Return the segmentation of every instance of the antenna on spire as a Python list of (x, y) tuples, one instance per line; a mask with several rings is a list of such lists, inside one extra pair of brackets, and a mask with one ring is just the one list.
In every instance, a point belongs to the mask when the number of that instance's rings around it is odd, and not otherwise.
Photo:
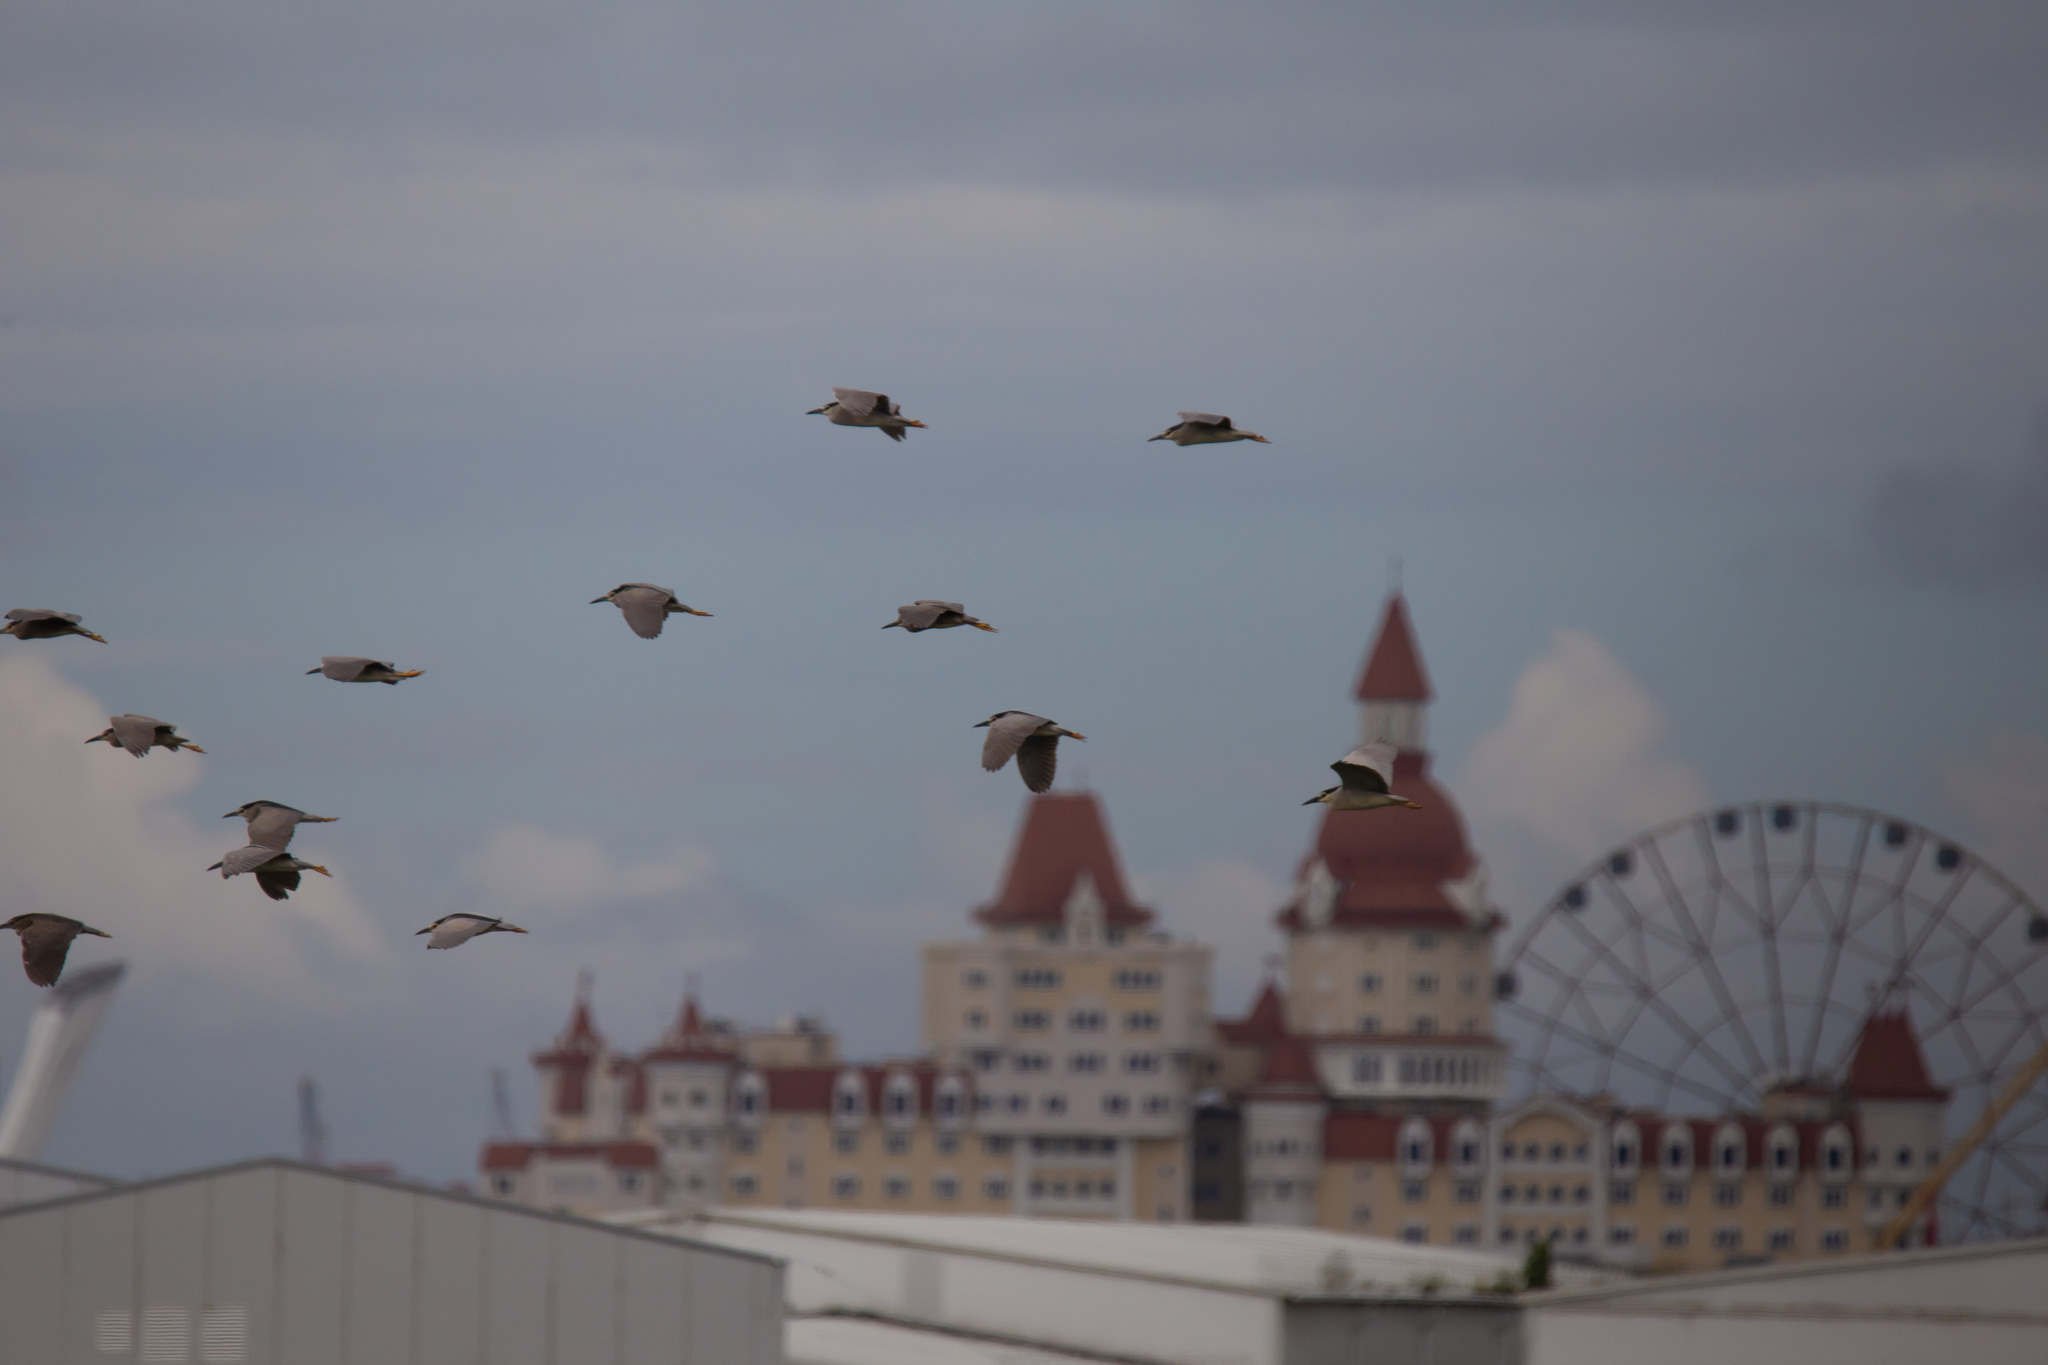
[(583, 968), (578, 971), (575, 1000), (578, 1004), (586, 1006), (590, 1005), (594, 984), (594, 973), (592, 969)]
[(495, 1067), (491, 1072), (491, 1098), (496, 1135), (501, 1139), (512, 1140), (517, 1137), (505, 1071)]
[(1390, 556), (1388, 572), (1390, 594), (1399, 595), (1402, 590), (1402, 560), (1400, 554)]
[(695, 971), (685, 972), (684, 982), (686, 998), (696, 999), (700, 996), (701, 985), (699, 975)]
[(309, 1165), (320, 1166), (325, 1164), (327, 1132), (319, 1113), (319, 1096), (317, 1084), (310, 1075), (302, 1075), (298, 1088), (299, 1122), (302, 1160)]

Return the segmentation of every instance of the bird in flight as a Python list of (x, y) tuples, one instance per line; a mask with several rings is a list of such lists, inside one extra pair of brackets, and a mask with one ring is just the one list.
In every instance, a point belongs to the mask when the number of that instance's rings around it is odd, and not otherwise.
[(0, 634), (10, 634), (21, 640), (52, 638), (64, 635), (77, 635), (106, 644), (105, 638), (82, 628), (80, 615), (44, 609), (14, 608), (5, 613), (6, 626), (0, 628)]
[(1061, 736), (1084, 741), (1086, 736), (1064, 728), (1045, 718), (1018, 709), (998, 713), (972, 728), (989, 728), (982, 752), (982, 765), (986, 771), (999, 771), (1014, 755), (1024, 783), (1034, 794), (1049, 790), (1055, 776), (1057, 745)]
[(110, 934), (84, 924), (78, 920), (50, 913), (35, 912), (17, 915), (1, 924), (0, 928), (15, 930), (20, 936), (24, 968), (29, 980), (39, 986), (52, 986), (59, 980), (71, 944), (80, 933), (109, 938)]
[(898, 619), (886, 624), (883, 629), (899, 627), (910, 633), (917, 633), (927, 630), (969, 626), (995, 634), (995, 627), (966, 614), (961, 603), (926, 599), (921, 599), (898, 608)]
[(319, 667), (307, 671), (307, 675), (319, 674), (331, 680), (346, 682), (379, 682), (394, 685), (401, 680), (422, 676), (423, 670), (398, 671), (392, 663), (358, 656), (323, 656)]
[(494, 932), (527, 933), (524, 929), (495, 918), (464, 912), (459, 912), (439, 918), (415, 935), (431, 935), (427, 949), (451, 949), (480, 935)]
[(145, 757), (152, 747), (163, 747), (174, 752), (184, 748), (196, 753), (205, 753), (204, 749), (175, 733), (176, 726), (142, 715), (129, 713), (110, 717), (110, 728), (88, 739), (84, 743), (104, 742), (124, 750), (137, 758)]
[(809, 410), (808, 415), (825, 415), (832, 424), (879, 428), (894, 441), (903, 441), (907, 427), (926, 428), (923, 422), (902, 417), (900, 405), (895, 404), (884, 394), (834, 386), (834, 400), (817, 409)]
[(1177, 414), (1180, 420), (1149, 441), (1169, 440), (1181, 447), (1197, 444), (1220, 443), (1247, 440), (1270, 444), (1269, 439), (1257, 434), (1236, 429), (1228, 416), (1188, 411), (1182, 411)]
[(302, 871), (315, 871), (326, 877), (332, 874), (324, 867), (292, 856), (287, 851), (298, 824), (334, 822), (338, 817), (320, 817), (268, 800), (245, 803), (222, 818), (243, 817), (247, 824), (249, 844), (230, 853), (206, 870), (220, 870), (223, 879), (244, 873), (253, 873), (262, 892), (275, 900), (284, 900), (300, 885)]
[(648, 583), (625, 583), (597, 599), (592, 599), (592, 605), (610, 602), (619, 607), (628, 625), (639, 637), (651, 639), (661, 635), (667, 614), (685, 614), (708, 617), (713, 614), (692, 608), (680, 602), (673, 590)]
[(1326, 804), (1334, 810), (1366, 810), (1394, 806), (1420, 809), (1419, 803), (1390, 793), (1396, 750), (1391, 744), (1376, 741), (1360, 745), (1345, 757), (1330, 765), (1340, 778), (1340, 785), (1326, 789), (1302, 804)]

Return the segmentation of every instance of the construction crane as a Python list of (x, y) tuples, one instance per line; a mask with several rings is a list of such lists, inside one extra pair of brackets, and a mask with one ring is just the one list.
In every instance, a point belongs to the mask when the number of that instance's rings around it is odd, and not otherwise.
[(303, 1075), (298, 1086), (299, 1120), (302, 1160), (309, 1165), (325, 1165), (327, 1132), (319, 1114), (318, 1091), (317, 1084), (310, 1075)]
[(1886, 1250), (1895, 1247), (1940, 1193), (1947, 1182), (1994, 1130), (2006, 1114), (2048, 1070), (2048, 1046), (2044, 1046), (2017, 1071), (1971, 1126), (1957, 1141), (1893, 1219), (1876, 1235), (1875, 1250)]

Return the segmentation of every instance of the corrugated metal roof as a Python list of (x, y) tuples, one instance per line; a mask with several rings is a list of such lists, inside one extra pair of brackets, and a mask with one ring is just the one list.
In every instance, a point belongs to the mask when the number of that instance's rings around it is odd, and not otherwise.
[(1100, 1365), (1101, 1355), (1078, 1355), (1039, 1346), (992, 1340), (860, 1318), (824, 1316), (788, 1320), (785, 1330), (785, 1349), (788, 1365)]

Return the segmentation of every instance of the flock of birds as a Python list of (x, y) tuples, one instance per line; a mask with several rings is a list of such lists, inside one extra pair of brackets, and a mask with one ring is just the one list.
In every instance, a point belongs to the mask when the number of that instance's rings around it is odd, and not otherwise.
[[(243, 818), (248, 842), (208, 868), (226, 879), (249, 873), (266, 896), (282, 901), (299, 888), (303, 872), (332, 876), (327, 868), (292, 855), (289, 848), (299, 824), (335, 822), (271, 800), (248, 801), (222, 818)], [(993, 773), (1014, 759), (1026, 788), (1035, 794), (1049, 790), (1055, 777), (1059, 740), (1087, 738), (1048, 719), (1022, 710), (1005, 710), (972, 727), (988, 729), (980, 755), (983, 768)], [(1393, 745), (1369, 741), (1331, 765), (1341, 781), (1304, 802), (1349, 811), (1417, 805), (1390, 792), (1395, 753)], [(68, 916), (30, 911), (0, 923), (20, 936), (25, 972), (34, 985), (51, 986), (59, 979), (71, 944), (79, 935), (112, 936)], [(660, 636), (669, 615), (711, 616), (681, 602), (672, 589), (631, 581), (591, 601), (616, 605), (633, 633), (648, 640)], [(885, 393), (834, 387), (834, 400), (810, 412), (838, 425), (877, 428), (896, 442), (925, 423), (905, 417)], [(170, 724), (145, 715), (130, 713), (111, 717), (108, 729), (84, 742), (103, 742), (140, 759), (156, 748), (205, 753)], [(994, 634), (997, 628), (967, 613), (962, 603), (922, 598), (898, 608), (897, 619), (883, 626), (913, 633), (966, 626)], [(0, 632), (25, 641), (75, 635), (106, 644), (105, 638), (84, 628), (80, 615), (45, 609), (8, 610)], [(1249, 440), (1268, 444), (1264, 436), (1236, 428), (1227, 415), (1182, 411), (1177, 422), (1154, 438), (1184, 446)], [(399, 670), (393, 662), (358, 656), (325, 656), (308, 674), (339, 682), (396, 684), (422, 675), (422, 670)], [(457, 911), (417, 931), (431, 949), (450, 949), (489, 932), (527, 933), (525, 929), (482, 914)]]

